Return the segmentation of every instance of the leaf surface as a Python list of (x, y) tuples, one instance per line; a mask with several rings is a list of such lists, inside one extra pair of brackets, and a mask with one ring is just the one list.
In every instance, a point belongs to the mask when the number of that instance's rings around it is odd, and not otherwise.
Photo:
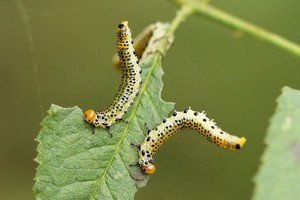
[[(112, 139), (107, 131), (101, 128), (97, 128), (94, 135), (91, 125), (84, 122), (82, 110), (78, 107), (68, 108), (63, 108), (53, 104), (41, 124), (42, 128), (37, 138), (38, 144), (37, 150), (38, 154), (36, 160), (38, 164), (35, 180), (34, 189), (34, 196), (38, 199), (122, 199), (133, 199), (137, 189), (145, 185), (148, 177), (142, 173), (138, 166), (134, 166), (138, 160), (138, 151), (131, 144), (141, 144), (147, 132), (145, 122), (150, 127), (157, 125), (173, 109), (174, 104), (161, 100), (161, 92), (163, 85), (162, 80), (161, 53), (157, 52), (153, 52), (149, 57), (149, 61), (142, 65), (143, 72), (142, 77), (143, 83), (139, 95), (135, 98), (135, 102), (124, 117), (122, 121), (115, 124), (111, 127)], [(166, 43), (167, 37), (157, 42)], [(165, 26), (166, 30), (170, 26)]]
[(255, 178), (255, 191), (253, 200), (272, 200), (276, 199), (295, 200), (300, 198), (300, 91), (285, 87), (282, 93), (277, 100), (278, 104), (274, 116), (272, 117), (270, 126), (269, 126), (265, 142), (267, 146), (262, 158), (262, 163), (258, 173)]

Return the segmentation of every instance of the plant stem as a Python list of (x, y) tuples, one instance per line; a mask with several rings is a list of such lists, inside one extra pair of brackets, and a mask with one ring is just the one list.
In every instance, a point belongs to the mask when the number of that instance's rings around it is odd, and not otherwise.
[(204, 16), (218, 23), (245, 34), (270, 44), (298, 57), (300, 57), (300, 46), (297, 44), (279, 35), (266, 30), (253, 24), (234, 16), (219, 9), (203, 1), (189, 0), (172, 0), (172, 2), (180, 5), (184, 7), (188, 5), (193, 8), (193, 12), (199, 15)]
[(183, 21), (185, 21), (186, 18), (194, 13), (194, 8), (189, 4), (185, 4), (181, 6), (181, 7), (177, 12), (175, 17), (172, 21), (169, 29), (167, 34), (174, 34), (176, 30)]
[(187, 4), (183, 4), (180, 9), (176, 12), (176, 16), (175, 17), (170, 24), (170, 26), (167, 31), (164, 38), (161, 43), (159, 48), (159, 52), (165, 52), (168, 47), (170, 40), (174, 35), (175, 32), (181, 23), (189, 16), (193, 14), (194, 10), (194, 9), (191, 5)]

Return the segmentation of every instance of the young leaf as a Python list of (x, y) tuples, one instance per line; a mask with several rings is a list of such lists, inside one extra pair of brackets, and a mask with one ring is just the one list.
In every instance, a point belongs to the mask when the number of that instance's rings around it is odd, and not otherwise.
[(271, 120), (271, 123), (266, 138), (267, 147), (262, 158), (262, 164), (258, 173), (255, 178), (255, 187), (254, 200), (270, 200), (279, 199), (292, 200), (299, 199), (300, 195), (300, 119), (300, 91), (286, 87), (283, 88), (283, 92), (277, 100), (278, 105), (275, 113)]
[[(136, 164), (138, 160), (138, 151), (132, 144), (139, 144), (143, 141), (147, 131), (145, 123), (152, 128), (160, 122), (173, 108), (175, 104), (162, 101), (160, 96), (163, 85), (161, 77), (163, 73), (161, 66), (161, 52), (153, 52), (150, 56), (149, 61), (142, 66), (143, 72), (143, 83), (141, 87), (140, 94), (135, 98), (135, 102), (126, 115), (123, 120), (113, 125), (110, 130), (113, 136), (112, 138), (105, 129), (97, 128), (93, 135), (93, 128), (88, 124), (84, 122), (82, 110), (78, 107), (68, 108), (62, 108), (53, 104), (48, 112), (49, 115), (42, 121), (42, 128), (37, 138), (39, 143), (37, 148), (38, 154), (36, 160), (39, 164), (36, 172), (34, 188), (34, 196), (39, 199), (133, 199), (134, 195), (138, 188), (144, 186), (149, 176), (144, 175)], [(168, 37), (159, 40), (161, 49), (167, 43)], [(165, 29), (169, 28), (166, 24)]]

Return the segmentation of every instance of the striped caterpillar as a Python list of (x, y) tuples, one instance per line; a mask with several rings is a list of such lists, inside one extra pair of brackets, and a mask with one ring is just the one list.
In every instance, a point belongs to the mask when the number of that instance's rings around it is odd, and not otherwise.
[(97, 112), (91, 109), (85, 111), (84, 115), (84, 119), (89, 123), (96, 127), (108, 128), (117, 121), (121, 120), (129, 108), (133, 103), (134, 98), (138, 95), (140, 86), (142, 82), (141, 77), (142, 70), (138, 64), (138, 60), (135, 55), (135, 51), (133, 45), (133, 41), (131, 37), (131, 32), (128, 26), (128, 21), (123, 21), (118, 25), (117, 32), (117, 48), (118, 54), (120, 61), (122, 74), (121, 83), (118, 90), (112, 103), (108, 108), (101, 112)]
[(153, 174), (155, 171), (154, 161), (154, 157), (161, 145), (167, 141), (171, 137), (179, 131), (186, 128), (189, 128), (197, 131), (207, 138), (210, 141), (223, 148), (227, 149), (236, 150), (242, 148), (246, 141), (245, 137), (240, 138), (236, 136), (231, 135), (220, 129), (213, 121), (206, 117), (206, 115), (204, 112), (200, 113), (187, 108), (183, 112), (179, 112), (175, 111), (171, 117), (163, 120), (163, 123), (158, 126), (154, 129), (149, 131), (144, 141), (140, 146), (139, 157), (139, 164), (143, 172), (147, 174)]

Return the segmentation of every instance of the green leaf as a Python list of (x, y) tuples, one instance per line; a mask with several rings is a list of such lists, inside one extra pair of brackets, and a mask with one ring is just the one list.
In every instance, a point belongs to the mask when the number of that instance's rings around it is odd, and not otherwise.
[(267, 147), (262, 158), (262, 164), (258, 173), (255, 178), (255, 187), (254, 200), (272, 200), (276, 199), (293, 200), (299, 199), (300, 195), (300, 91), (286, 87), (283, 88), (283, 92), (277, 100), (278, 105), (275, 113), (271, 120), (271, 122), (266, 138)]
[[(117, 123), (111, 127), (112, 137), (103, 128), (97, 128), (94, 135), (91, 125), (84, 122), (82, 110), (78, 107), (68, 108), (62, 108), (53, 104), (48, 112), (49, 115), (42, 121), (42, 128), (37, 138), (39, 143), (37, 148), (38, 154), (36, 160), (38, 164), (35, 180), (34, 189), (34, 196), (38, 199), (116, 199), (133, 199), (135, 193), (137, 189), (145, 185), (149, 176), (143, 174), (138, 166), (134, 166), (138, 161), (138, 151), (131, 144), (141, 144), (147, 132), (145, 124), (152, 127), (160, 123), (163, 118), (173, 109), (174, 104), (165, 102), (161, 100), (161, 92), (163, 85), (161, 77), (163, 73), (161, 66), (161, 53), (155, 52), (147, 63), (142, 66), (143, 72), (143, 83), (141, 87), (140, 94), (135, 99), (135, 103), (129, 110), (122, 121)], [(161, 48), (166, 42), (167, 38), (160, 40)]]

